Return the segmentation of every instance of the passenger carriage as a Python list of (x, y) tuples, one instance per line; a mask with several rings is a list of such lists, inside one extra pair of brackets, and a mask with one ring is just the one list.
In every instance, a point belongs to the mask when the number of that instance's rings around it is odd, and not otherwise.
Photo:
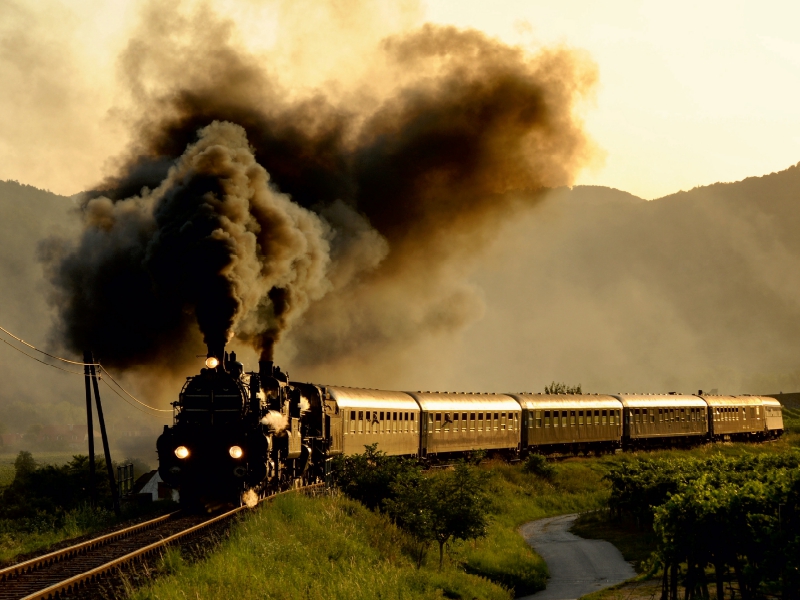
[(698, 439), (708, 436), (707, 404), (702, 398), (692, 395), (669, 394), (665, 395), (651, 394), (621, 394), (613, 396), (623, 404), (623, 439), (625, 445), (634, 447), (690, 443), (695, 443)]
[(521, 442), (524, 451), (532, 449), (546, 453), (562, 452), (576, 454), (581, 452), (598, 451), (609, 451), (621, 447), (622, 425), (622, 403), (615, 397), (604, 395), (531, 394), (509, 394), (522, 406), (522, 419)]
[(421, 412), (420, 456), (431, 457), (477, 450), (494, 451), (516, 455), (519, 451), (521, 408), (518, 402), (509, 396), (501, 394), (418, 392), (409, 392), (419, 405)]
[(403, 392), (330, 386), (326, 386), (326, 390), (343, 416), (340, 422), (342, 427), (342, 453), (346, 455), (362, 454), (367, 445), (377, 444), (377, 448), (388, 455), (399, 456), (416, 456), (419, 452), (419, 436), (420, 408), (414, 398)]
[(763, 436), (765, 431), (762, 401), (760, 397), (748, 396), (701, 395), (708, 406), (707, 412), (711, 439), (719, 440), (745, 439), (754, 436)]

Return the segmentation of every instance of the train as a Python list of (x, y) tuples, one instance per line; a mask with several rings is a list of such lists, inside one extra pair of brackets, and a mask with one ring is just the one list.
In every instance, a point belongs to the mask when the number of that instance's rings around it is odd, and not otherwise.
[(246, 372), (234, 353), (219, 349), (208, 353), (205, 366), (198, 375), (188, 377), (174, 406), (173, 425), (167, 425), (157, 442), (160, 478), (179, 493), (182, 504), (208, 507), (220, 503), (238, 503), (284, 489), (328, 478), (334, 457), (362, 453), (369, 444), (388, 455), (406, 457), (428, 463), (447, 462), (480, 450), (515, 461), (533, 452), (549, 455), (585, 455), (656, 447), (689, 445), (717, 441), (759, 441), (778, 438), (783, 432), (782, 405), (771, 397), (747, 395), (733, 396), (699, 394), (583, 394), (404, 392), (321, 385), (293, 381), (271, 361), (260, 361), (258, 372)]

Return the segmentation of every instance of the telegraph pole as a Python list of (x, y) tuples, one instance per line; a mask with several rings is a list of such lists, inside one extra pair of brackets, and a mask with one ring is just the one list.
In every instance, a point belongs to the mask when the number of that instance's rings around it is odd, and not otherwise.
[(99, 425), (100, 427), (105, 459), (115, 515), (120, 518), (121, 513), (119, 497), (111, 459), (110, 451), (102, 408), (98, 382), (95, 370), (94, 361), (91, 351), (87, 351), (90, 360), (84, 362), (93, 363), (89, 366), (96, 403)]
[(93, 432), (92, 401), (90, 383), (90, 379), (93, 375), (94, 369), (90, 369), (89, 363), (92, 363), (92, 356), (90, 351), (84, 351), (84, 363), (85, 385), (87, 420), (88, 434), (89, 472), (89, 487), (91, 503), (92, 508), (96, 507), (97, 499), (95, 477), (95, 456)]

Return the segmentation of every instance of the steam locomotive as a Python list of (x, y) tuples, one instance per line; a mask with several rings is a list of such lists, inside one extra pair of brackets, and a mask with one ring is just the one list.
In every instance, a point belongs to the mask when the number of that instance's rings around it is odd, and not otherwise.
[(157, 442), (160, 476), (165, 483), (179, 491), (182, 504), (202, 506), (236, 503), (327, 477), (333, 456), (361, 453), (371, 443), (389, 455), (406, 456), (429, 462), (452, 459), (478, 449), (514, 459), (532, 452), (567, 455), (608, 452), (646, 447), (687, 445), (724, 440), (756, 441), (776, 438), (784, 431), (780, 403), (771, 397), (666, 394), (620, 395), (515, 394), (399, 392), (294, 383), (270, 361), (260, 361), (258, 372), (245, 373), (234, 352), (210, 351), (201, 374), (188, 378), (174, 407), (174, 424), (166, 427)]

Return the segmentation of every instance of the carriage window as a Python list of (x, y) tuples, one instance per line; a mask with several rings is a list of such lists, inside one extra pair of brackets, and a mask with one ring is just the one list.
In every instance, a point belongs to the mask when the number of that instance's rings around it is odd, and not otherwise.
[(610, 425), (614, 425), (615, 423), (615, 412), (617, 411), (611, 410), (609, 412), (609, 423)]
[(542, 426), (542, 411), (538, 410), (536, 411), (535, 412), (535, 427), (537, 428), (541, 428)]
[(602, 425), (606, 425), (607, 423), (607, 412), (608, 411), (604, 410), (602, 412), (602, 419), (601, 421)]
[(576, 424), (576, 411), (570, 411), (570, 425), (573, 426)]
[(544, 411), (544, 427), (549, 429), (550, 425), (550, 411)]
[(580, 410), (582, 411), (578, 411), (578, 423), (579, 425), (583, 425), (584, 423), (584, 411)]
[(477, 430), (479, 431), (483, 431), (483, 413), (478, 413), (477, 418), (478, 423), (477, 424)]

